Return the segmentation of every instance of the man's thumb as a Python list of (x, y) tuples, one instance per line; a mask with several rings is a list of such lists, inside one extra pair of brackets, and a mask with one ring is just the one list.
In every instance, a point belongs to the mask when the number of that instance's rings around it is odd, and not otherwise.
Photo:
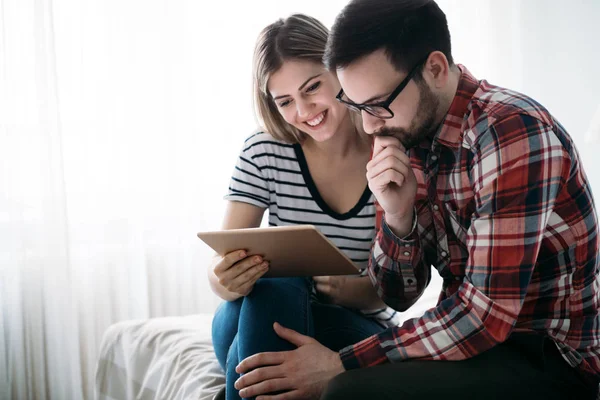
[(275, 331), (278, 336), (287, 341), (299, 347), (313, 342), (315, 340), (308, 336), (303, 335), (291, 329), (283, 327), (283, 326), (276, 322), (275, 322), (273, 326)]

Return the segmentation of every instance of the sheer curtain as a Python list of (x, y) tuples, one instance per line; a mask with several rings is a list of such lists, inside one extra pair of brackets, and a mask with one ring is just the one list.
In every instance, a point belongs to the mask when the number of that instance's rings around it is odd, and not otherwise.
[[(194, 236), (196, 231), (218, 228), (224, 207), (222, 200), (237, 153), (245, 137), (256, 127), (251, 106), (251, 55), (255, 37), (264, 25), (293, 12), (306, 12), (329, 24), (347, 0), (290, 2), (266, 1), (217, 2), (209, 7), (194, 0), (0, 0), (0, 399), (75, 399), (90, 398), (97, 352), (102, 333), (113, 321), (214, 311), (217, 301), (208, 288), (204, 273), (211, 252)], [(449, 17), (456, 61), (466, 64), (477, 77), (528, 93), (548, 107), (565, 124), (577, 143), (597, 194), (600, 186), (598, 157), (594, 157), (600, 146), (600, 80), (597, 75), (600, 3), (589, 1), (516, 1), (446, 0), (439, 3)]]

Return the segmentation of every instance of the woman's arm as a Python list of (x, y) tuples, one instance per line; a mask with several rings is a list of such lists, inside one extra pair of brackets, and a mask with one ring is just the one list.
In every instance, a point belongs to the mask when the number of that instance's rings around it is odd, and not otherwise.
[(380, 299), (368, 276), (357, 277), (351, 276), (326, 276), (322, 277), (314, 277), (317, 291), (327, 297), (331, 303), (350, 308), (359, 309), (374, 309), (386, 307), (385, 303)]
[[(226, 210), (222, 226), (222, 230), (249, 228), (259, 227), (264, 213), (265, 209), (246, 203), (234, 201), (229, 201)], [(215, 255), (207, 271), (208, 278), (211, 288), (216, 295), (227, 301), (233, 301), (243, 296), (239, 293), (230, 291), (221, 284), (215, 272), (215, 268), (224, 263), (232, 263), (231, 258)]]

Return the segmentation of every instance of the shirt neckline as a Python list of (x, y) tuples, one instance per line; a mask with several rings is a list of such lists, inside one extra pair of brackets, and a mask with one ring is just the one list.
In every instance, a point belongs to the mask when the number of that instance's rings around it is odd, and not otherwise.
[(323, 212), (335, 219), (340, 220), (345, 220), (350, 219), (358, 215), (358, 213), (362, 210), (369, 200), (371, 196), (371, 192), (367, 184), (363, 193), (355, 206), (345, 213), (339, 213), (332, 209), (324, 200), (320, 194), (312, 177), (303, 151), (300, 144), (296, 143), (293, 146), (299, 165), (303, 177), (308, 189), (314, 200)]

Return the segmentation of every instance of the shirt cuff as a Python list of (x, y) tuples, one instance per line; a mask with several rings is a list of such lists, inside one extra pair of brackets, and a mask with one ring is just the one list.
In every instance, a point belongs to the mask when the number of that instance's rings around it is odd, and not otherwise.
[(381, 217), (382, 219), (381, 224), (382, 228), (386, 229), (389, 236), (390, 236), (396, 241), (400, 242), (405, 241), (409, 241), (414, 238), (414, 233), (415, 235), (418, 220), (416, 207), (413, 208), (413, 219), (411, 229), (409, 233), (400, 239), (391, 229), (387, 223), (385, 219), (385, 212)]
[(382, 216), (381, 225), (381, 233), (384, 239), (383, 241), (379, 240), (381, 246), (384, 253), (391, 257), (394, 254), (393, 249), (387, 249), (384, 243), (389, 243), (391, 246), (392, 242), (400, 247), (411, 247), (415, 246), (418, 242), (417, 225), (417, 213), (415, 207), (413, 217), (413, 222), (410, 233), (405, 236), (401, 238), (397, 236), (391, 229), (385, 220), (385, 215)]
[(369, 367), (390, 362), (380, 345), (380, 341), (378, 335), (374, 335), (356, 344), (345, 347), (339, 351), (340, 358), (345, 369), (346, 370), (350, 370), (365, 367)]

